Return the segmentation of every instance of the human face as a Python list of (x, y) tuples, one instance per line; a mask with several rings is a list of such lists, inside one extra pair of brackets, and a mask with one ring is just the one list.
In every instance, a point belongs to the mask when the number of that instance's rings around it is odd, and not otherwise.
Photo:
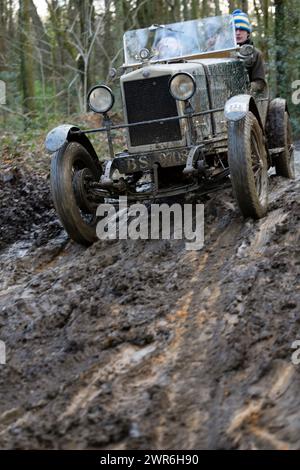
[(249, 33), (247, 31), (239, 29), (236, 29), (236, 40), (238, 45), (242, 44), (247, 41)]
[(207, 46), (209, 49), (214, 47), (216, 43), (217, 39), (217, 34), (213, 35), (215, 36), (210, 37), (207, 41)]

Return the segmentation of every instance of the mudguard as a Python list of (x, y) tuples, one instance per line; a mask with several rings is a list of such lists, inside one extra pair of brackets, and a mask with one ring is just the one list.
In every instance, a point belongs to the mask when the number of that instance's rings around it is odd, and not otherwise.
[(65, 143), (74, 141), (79, 143), (84, 146), (100, 169), (101, 167), (98, 157), (93, 146), (87, 136), (83, 133), (72, 133), (72, 131), (79, 131), (80, 129), (75, 126), (67, 124), (63, 124), (51, 130), (47, 135), (45, 141), (45, 145), (46, 149), (49, 153), (53, 153), (58, 151)]
[(243, 119), (250, 110), (253, 113), (257, 119), (264, 133), (264, 129), (261, 120), (254, 98), (250, 95), (236, 95), (228, 100), (225, 105), (224, 114), (227, 121), (233, 121), (235, 122)]

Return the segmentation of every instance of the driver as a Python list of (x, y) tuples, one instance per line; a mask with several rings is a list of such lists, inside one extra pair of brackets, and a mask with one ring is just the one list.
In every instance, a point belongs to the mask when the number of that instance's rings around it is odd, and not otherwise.
[[(253, 60), (251, 65), (248, 69), (249, 76), (251, 84), (251, 92), (262, 92), (267, 86), (266, 82), (264, 62), (262, 57), (262, 53), (258, 49), (254, 48)], [(236, 40), (238, 45), (241, 46), (245, 44), (253, 45), (251, 38), (252, 27), (249, 18), (247, 14), (238, 9), (232, 12), (234, 21), (236, 33)]]

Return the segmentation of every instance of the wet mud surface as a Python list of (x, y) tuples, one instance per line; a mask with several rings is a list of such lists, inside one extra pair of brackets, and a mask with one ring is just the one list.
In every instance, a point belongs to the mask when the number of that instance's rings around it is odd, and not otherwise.
[(300, 449), (300, 367), (292, 364), (292, 343), (300, 338), (299, 245), (300, 210), (300, 151), (297, 155), (297, 179), (292, 181), (271, 177), (270, 212), (260, 221), (242, 220), (229, 189), (213, 194), (205, 204), (205, 247), (199, 251), (186, 251), (184, 242), (159, 240), (98, 242), (91, 247), (84, 248), (70, 241), (57, 220), (49, 194), (49, 180), (40, 176), (27, 176), (19, 169), (5, 168), (0, 172), (1, 216), (0, 240), (0, 339), (6, 343), (7, 363), (0, 366), (0, 448), (29, 449), (292, 449)]

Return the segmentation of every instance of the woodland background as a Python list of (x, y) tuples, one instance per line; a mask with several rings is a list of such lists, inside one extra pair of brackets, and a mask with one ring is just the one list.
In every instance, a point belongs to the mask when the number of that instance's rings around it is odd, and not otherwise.
[[(295, 133), (300, 136), (300, 105), (291, 104), (292, 92), (292, 83), (300, 78), (300, 0), (243, 0), (239, 1), (205, 0), (61, 0), (0, 0), (0, 79), (6, 83), (7, 92), (6, 103), (0, 106), (0, 128), (4, 131), (13, 133), (30, 129), (46, 129), (63, 121), (75, 122), (76, 116), (86, 112), (86, 98), (89, 87), (97, 83), (109, 82), (109, 72), (111, 68), (121, 66), (123, 61), (122, 36), (124, 31), (148, 26), (154, 23), (165, 23), (218, 15), (231, 12), (236, 8), (241, 8), (249, 14), (254, 28), (253, 38), (256, 46), (262, 50), (267, 64), (268, 78), (272, 96), (282, 96), (288, 100)], [(111, 86), (118, 96), (118, 85), (115, 81)], [(115, 112), (120, 111), (120, 101), (116, 102)]]

